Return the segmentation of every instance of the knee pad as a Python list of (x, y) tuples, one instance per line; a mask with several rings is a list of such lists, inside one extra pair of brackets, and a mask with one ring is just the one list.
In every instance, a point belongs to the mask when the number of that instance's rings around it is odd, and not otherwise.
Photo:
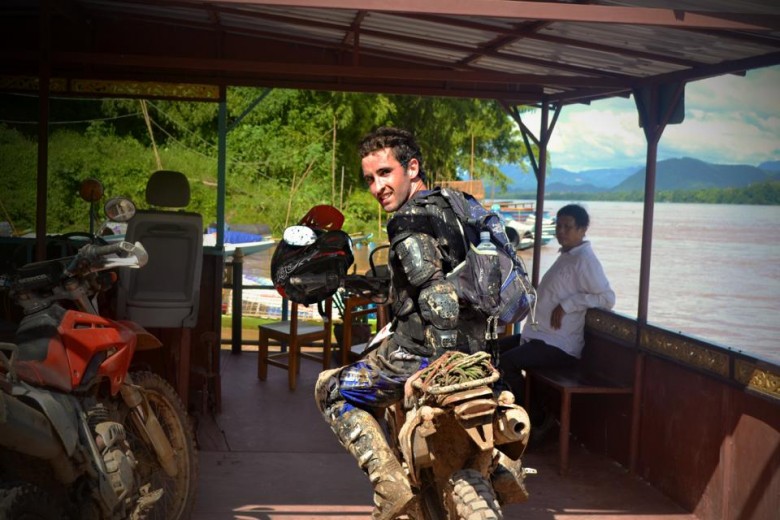
[(339, 381), (339, 373), (341, 368), (324, 370), (320, 373), (316, 382), (314, 394), (316, 404), (319, 410), (323, 415), (327, 415), (327, 410), (341, 397), (338, 391)]

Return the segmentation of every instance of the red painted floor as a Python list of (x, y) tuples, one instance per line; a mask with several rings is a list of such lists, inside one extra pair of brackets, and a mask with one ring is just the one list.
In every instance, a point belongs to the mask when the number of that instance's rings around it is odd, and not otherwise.
[[(247, 352), (237, 355), (221, 351), (222, 412), (214, 417), (201, 417), (197, 426), (200, 460), (199, 486), (193, 520), (369, 519), (372, 506), (371, 487), (356, 462), (345, 452), (318, 413), (313, 400), (313, 387), (320, 365), (304, 359), (296, 392), (288, 391), (286, 371), (270, 366), (267, 382), (256, 379), (256, 352)], [(531, 498), (526, 504), (507, 506), (504, 511), (505, 518), (513, 520), (656, 520), (695, 520), (693, 516), (612, 461), (587, 452), (573, 443), (569, 474), (562, 478), (557, 471), (557, 443), (553, 440), (527, 450), (524, 465), (538, 469), (538, 475), (529, 477), (526, 482)]]

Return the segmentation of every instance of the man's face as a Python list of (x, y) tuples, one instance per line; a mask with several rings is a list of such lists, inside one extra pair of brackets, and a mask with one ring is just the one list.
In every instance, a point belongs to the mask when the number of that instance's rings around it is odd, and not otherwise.
[(361, 160), (364, 179), (371, 193), (387, 212), (393, 212), (399, 209), (414, 193), (420, 189), (423, 183), (419, 181), (419, 162), (415, 159), (411, 159), (406, 170), (394, 156), (390, 147), (370, 153)]
[(582, 244), (587, 228), (585, 227), (578, 227), (574, 217), (569, 215), (561, 215), (556, 222), (556, 237), (561, 247), (565, 252), (581, 244)]

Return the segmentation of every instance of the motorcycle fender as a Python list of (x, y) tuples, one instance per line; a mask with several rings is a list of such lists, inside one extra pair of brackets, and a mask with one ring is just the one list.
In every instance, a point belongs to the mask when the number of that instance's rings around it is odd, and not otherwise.
[(79, 410), (70, 397), (31, 386), (23, 381), (13, 387), (12, 396), (28, 399), (35, 401), (50, 421), (54, 429), (59, 437), (68, 456), (72, 455), (78, 443), (78, 424)]
[(141, 351), (150, 350), (162, 347), (162, 344), (158, 338), (149, 332), (140, 325), (131, 321), (122, 320), (120, 323), (132, 331), (136, 336), (136, 350)]
[(490, 451), (494, 446), (494, 435), (492, 422), (482, 422), (469, 426), (463, 425), (464, 429), (476, 446), (482, 451)]
[(496, 448), (507, 456), (514, 461), (519, 460), (522, 456), (525, 450), (527, 445), (527, 441), (518, 441), (510, 443), (497, 445)]
[(127, 383), (122, 385), (120, 390), (123, 399), (127, 405), (132, 410), (134, 423), (146, 434), (146, 439), (152, 446), (165, 472), (171, 477), (175, 477), (178, 471), (175, 459), (176, 455), (154, 412), (151, 408), (140, 387)]
[[(406, 461), (409, 467), (410, 480), (416, 485), (420, 483), (419, 473), (421, 468), (416, 462), (419, 460), (418, 452), (422, 447), (427, 453), (427, 444), (425, 440), (417, 431), (418, 427), (422, 423), (422, 419), (416, 409), (408, 411), (398, 434), (398, 446), (404, 461)], [(419, 445), (422, 440), (423, 446)]]

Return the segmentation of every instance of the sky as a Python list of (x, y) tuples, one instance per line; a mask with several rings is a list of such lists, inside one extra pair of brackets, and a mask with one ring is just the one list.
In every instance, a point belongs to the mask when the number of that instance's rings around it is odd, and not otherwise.
[[(756, 166), (763, 161), (780, 161), (780, 66), (751, 70), (744, 76), (731, 75), (688, 83), (685, 92), (685, 120), (681, 125), (667, 125), (659, 144), (658, 160), (682, 157), (690, 157), (715, 164), (747, 164)], [(576, 105), (564, 107), (555, 126), (549, 147), (552, 167), (578, 171), (601, 168), (618, 168), (645, 165), (646, 141), (640, 126), (633, 97), (593, 102), (590, 106)], [(538, 136), (539, 130), (540, 110), (523, 115), (523, 121)]]

